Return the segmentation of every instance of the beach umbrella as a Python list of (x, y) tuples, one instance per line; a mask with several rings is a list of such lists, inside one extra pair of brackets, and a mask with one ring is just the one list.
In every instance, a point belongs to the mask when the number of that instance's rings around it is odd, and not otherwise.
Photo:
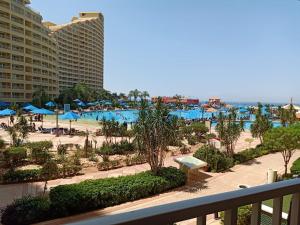
[(76, 102), (81, 102), (81, 100), (79, 99), (76, 99), (72, 101)]
[[(5, 109), (1, 111), (0, 112), (0, 116), (9, 116), (17, 114), (16, 113), (16, 111), (9, 109)], [(9, 125), (9, 121), (8, 119), (8, 123)]]
[(70, 122), (70, 135), (71, 133), (71, 124), (72, 120), (76, 120), (80, 118), (81, 117), (77, 114), (71, 111), (68, 112), (58, 117), (61, 119), (64, 120), (69, 120)]
[(31, 111), (31, 113), (35, 114), (48, 115), (54, 115), (54, 112), (43, 108), (39, 109), (36, 109)]
[(50, 107), (55, 107), (56, 105), (54, 102), (50, 101), (46, 103), (45, 106)]
[(16, 111), (9, 109), (5, 109), (1, 111), (0, 112), (0, 116), (6, 116), (15, 115), (16, 113)]
[(27, 111), (31, 111), (39, 109), (40, 108), (38, 108), (34, 106), (29, 104), (30, 105), (28, 105), (22, 108)]
[[(46, 115), (54, 115), (54, 112), (43, 108), (41, 109), (32, 110), (31, 113), (35, 114)], [(43, 116), (42, 119), (41, 123), (42, 121), (42, 128), (43, 126)]]

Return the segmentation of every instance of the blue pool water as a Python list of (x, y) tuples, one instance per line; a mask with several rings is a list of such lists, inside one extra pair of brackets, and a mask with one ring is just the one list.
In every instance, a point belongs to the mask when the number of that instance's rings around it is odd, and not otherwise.
[[(114, 111), (99, 111), (83, 112), (81, 115), (81, 119), (85, 120), (100, 121), (103, 119), (110, 120), (114, 120), (120, 123), (133, 123), (137, 121), (139, 111), (137, 110), (116, 110)], [(202, 110), (198, 109), (194, 109), (192, 110), (178, 110), (170, 112), (170, 115), (173, 115), (187, 120), (200, 119), (210, 119), (214, 117), (217, 117), (220, 111), (218, 112), (210, 113), (212, 112), (203, 112)], [(244, 124), (244, 128), (248, 130), (250, 129), (252, 122), (255, 118), (255, 117), (256, 116), (243, 113), (238, 114), (238, 116), (239, 117), (249, 116), (249, 120), (245, 121)], [(280, 122), (276, 121), (273, 121), (273, 126), (275, 127), (279, 127), (281, 126)], [(216, 122), (212, 122), (212, 127), (216, 126)], [(222, 112), (225, 113), (226, 115), (226, 112)]]

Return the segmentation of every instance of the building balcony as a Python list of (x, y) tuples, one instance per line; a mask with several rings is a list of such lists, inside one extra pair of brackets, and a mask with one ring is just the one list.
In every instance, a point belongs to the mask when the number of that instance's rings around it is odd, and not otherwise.
[(261, 215), (264, 213), (262, 209), (262, 202), (269, 199), (273, 199), (273, 213), (270, 215), (273, 225), (281, 225), (283, 221), (282, 216), (282, 210), (283, 196), (292, 195), (291, 205), (287, 220), (289, 225), (300, 225), (300, 178), (264, 185), (228, 192), (202, 197), (172, 203), (138, 210), (135, 211), (111, 215), (101, 217), (77, 222), (76, 225), (91, 225), (95, 224), (108, 225), (150, 225), (154, 224), (161, 225), (171, 225), (177, 222), (194, 219), (196, 225), (205, 225), (206, 221), (207, 215), (215, 214), (224, 210), (224, 225), (237, 225), (237, 209), (242, 206), (248, 205), (252, 205), (251, 225), (261, 225)]

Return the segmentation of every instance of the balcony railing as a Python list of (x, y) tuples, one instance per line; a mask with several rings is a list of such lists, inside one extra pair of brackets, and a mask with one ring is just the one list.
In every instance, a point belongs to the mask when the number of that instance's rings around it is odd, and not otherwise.
[(146, 225), (170, 225), (178, 222), (196, 218), (196, 225), (205, 225), (207, 215), (223, 211), (225, 212), (224, 221), (224, 225), (236, 225), (238, 208), (245, 205), (252, 205), (251, 225), (261, 225), (261, 205), (264, 200), (273, 199), (273, 204), (272, 225), (281, 225), (282, 219), (282, 208), (283, 196), (292, 194), (292, 200), (288, 222), (289, 225), (300, 225), (300, 178), (295, 179), (244, 189), (208, 196), (152, 207), (125, 213), (106, 216), (78, 222), (72, 224), (89, 225)]

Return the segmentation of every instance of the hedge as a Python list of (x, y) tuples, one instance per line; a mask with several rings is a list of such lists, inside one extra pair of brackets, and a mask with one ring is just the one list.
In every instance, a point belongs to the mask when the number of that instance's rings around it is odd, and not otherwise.
[(255, 148), (251, 148), (234, 154), (232, 158), (228, 157), (225, 153), (221, 152), (216, 148), (214, 146), (206, 145), (200, 148), (194, 153), (194, 157), (195, 157), (208, 163), (209, 167), (209, 169), (213, 172), (219, 172), (228, 169), (237, 164), (245, 163), (246, 162), (265, 155), (272, 153), (276, 152), (275, 151), (267, 149), (262, 145), (260, 145)]
[(11, 183), (24, 182), (28, 182), (39, 181), (41, 176), (41, 169), (29, 169), (27, 170), (10, 170), (3, 175), (2, 179), (2, 183)]
[(234, 157), (235, 164), (238, 164), (246, 162), (262, 156), (275, 152), (270, 150), (269, 150), (265, 148), (261, 145), (260, 145), (255, 148), (253, 148), (247, 149), (238, 153), (234, 154), (233, 159)]
[(126, 202), (135, 200), (154, 195), (185, 184), (185, 174), (181, 171), (173, 167), (162, 168), (157, 177), (150, 172), (144, 172), (134, 175), (95, 180), (89, 180), (76, 184), (58, 186), (51, 189), (49, 196), (53, 207), (59, 215), (65, 216), (90, 210), (102, 208), (119, 204)]
[(2, 224), (6, 225), (25, 225), (39, 222), (45, 220), (52, 218), (51, 217), (50, 206), (50, 202), (48, 197), (29, 197), (27, 196), (20, 199), (15, 200), (12, 204), (6, 207), (2, 214), (1, 221)]
[(290, 170), (293, 175), (300, 175), (300, 158), (298, 158), (298, 159), (294, 161)]
[(184, 185), (186, 180), (186, 175), (181, 171), (173, 167), (166, 168), (162, 168), (156, 176), (150, 171), (144, 172), (134, 175), (94, 180), (88, 180), (77, 184), (63, 185), (55, 187), (50, 190), (49, 197), (45, 198), (35, 197), (19, 199), (12, 204), (6, 207), (2, 215), (1, 222), (6, 225), (30, 224), (60, 217), (102, 208), (140, 199), (164, 192), (165, 191)]
[[(1, 183), (6, 184), (12, 183), (31, 182), (41, 181), (43, 180), (42, 173), (41, 174), (42, 169), (28, 169), (26, 170), (10, 170), (3, 175), (2, 176)], [(55, 179), (63, 177), (68, 177), (77, 175), (81, 168), (80, 166), (72, 165), (68, 165), (68, 166), (63, 168), (59, 168), (59, 173), (57, 177)]]

